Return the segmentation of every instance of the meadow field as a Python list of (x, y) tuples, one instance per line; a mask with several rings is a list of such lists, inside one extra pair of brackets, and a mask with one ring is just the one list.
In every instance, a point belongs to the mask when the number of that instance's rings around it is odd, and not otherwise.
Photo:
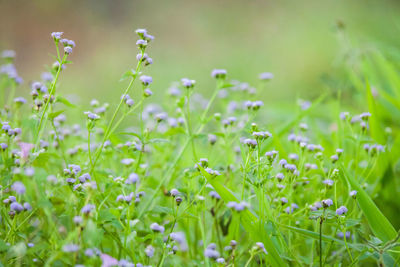
[(399, 4), (394, 1), (336, 1), (300, 3), (257, 1), (246, 4), (239, 1), (112, 1), (41, 1), (36, 2), (4, 1), (0, 2), (0, 237), (0, 266), (346, 266), (400, 266), (400, 71)]

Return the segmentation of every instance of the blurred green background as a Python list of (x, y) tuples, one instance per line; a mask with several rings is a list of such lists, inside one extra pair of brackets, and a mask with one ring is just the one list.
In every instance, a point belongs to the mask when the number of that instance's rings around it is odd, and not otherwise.
[(345, 25), (346, 32), (352, 43), (389, 43), (395, 46), (400, 44), (399, 31), (400, 1), (340, 1), (336, 0), (284, 1), (243, 1), (221, 0), (184, 1), (168, 0), (124, 1), (120, 0), (110, 1), (93, 0), (87, 1), (43, 1), (1, 0), (0, 5), (0, 49), (14, 49), (17, 53), (16, 65), (25, 82), (21, 94), (28, 94), (30, 81), (40, 80), (40, 75), (53, 61), (50, 55), (56, 53), (50, 35), (51, 31), (64, 31), (65, 37), (75, 40), (77, 45), (71, 58), (73, 62), (62, 75), (60, 91), (65, 95), (78, 95), (83, 102), (95, 97), (100, 100), (114, 102), (122, 92), (123, 85), (118, 80), (127, 69), (135, 66), (137, 49), (135, 45), (137, 37), (134, 33), (135, 28), (145, 28), (156, 38), (148, 52), (154, 61), (153, 65), (144, 71), (155, 79), (152, 89), (159, 98), (172, 82), (185, 76), (198, 81), (197, 90), (205, 93), (213, 88), (215, 82), (209, 77), (212, 68), (227, 68), (230, 77), (256, 85), (258, 74), (266, 71), (274, 73), (275, 77), (267, 91), (262, 92), (262, 101), (275, 104), (277, 100), (293, 99), (297, 96), (308, 98), (316, 97), (327, 86), (324, 78), (337, 72), (341, 63), (339, 57), (341, 50), (335, 29), (339, 21)]

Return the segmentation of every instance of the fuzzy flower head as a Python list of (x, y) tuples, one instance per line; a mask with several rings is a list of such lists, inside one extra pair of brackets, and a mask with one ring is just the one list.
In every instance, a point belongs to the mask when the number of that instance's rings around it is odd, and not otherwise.
[(353, 198), (356, 198), (357, 192), (356, 190), (352, 190), (351, 192), (350, 190), (349, 196)]
[(11, 187), (13, 191), (14, 191), (18, 194), (21, 195), (25, 193), (26, 189), (23, 183), (19, 181), (17, 181), (13, 183), (12, 187)]
[(54, 41), (56, 42), (60, 41), (61, 38), (63, 34), (63, 32), (52, 32), (51, 35)]
[(225, 79), (227, 74), (227, 71), (224, 69), (214, 69), (211, 74), (212, 77), (218, 79)]
[(259, 76), (259, 79), (262, 80), (267, 81), (273, 79), (274, 75), (272, 73), (268, 72), (263, 72), (265, 73), (261, 73)]
[(336, 214), (340, 216), (343, 215), (348, 212), (348, 209), (344, 206), (339, 207), (336, 211)]
[(324, 199), (326, 200), (322, 200), (321, 202), (324, 208), (331, 207), (329, 206), (333, 205), (333, 201), (330, 199)]
[(187, 78), (182, 78), (181, 81), (182, 84), (185, 88), (190, 89), (188, 88), (193, 88), (196, 82), (195, 80), (191, 80)]
[(151, 76), (143, 75), (139, 77), (141, 78), (140, 79), (143, 85), (146, 86), (150, 85), (153, 81), (153, 80)]
[(165, 229), (165, 227), (161, 225), (160, 225), (157, 223), (153, 223), (150, 225), (150, 229), (154, 231), (155, 232), (164, 233)]

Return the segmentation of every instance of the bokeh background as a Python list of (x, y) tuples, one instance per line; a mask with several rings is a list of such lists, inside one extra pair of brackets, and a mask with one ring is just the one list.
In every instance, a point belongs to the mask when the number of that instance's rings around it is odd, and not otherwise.
[(28, 95), (30, 82), (39, 79), (46, 66), (53, 62), (51, 55), (56, 52), (49, 34), (54, 31), (64, 31), (65, 37), (75, 40), (77, 45), (71, 58), (73, 62), (62, 75), (60, 89), (64, 95), (79, 95), (82, 101), (88, 101), (94, 97), (103, 101), (113, 101), (122, 91), (121, 76), (126, 70), (135, 66), (137, 49), (135, 45), (137, 37), (134, 33), (135, 28), (145, 28), (156, 38), (148, 51), (155, 63), (145, 72), (154, 77), (153, 92), (163, 92), (175, 81), (187, 76), (198, 81), (197, 91), (206, 92), (212, 89), (214, 82), (210, 77), (212, 68), (227, 68), (230, 77), (256, 85), (258, 73), (267, 71), (275, 74), (275, 78), (261, 96), (263, 101), (271, 104), (301, 96), (306, 99), (315, 97), (329, 86), (329, 78), (340, 72), (343, 39), (338, 38), (337, 25), (344, 25), (349, 44), (400, 45), (399, 25), (400, 1), (343, 0), (277, 1), (253, 0), (249, 1), (217, 0), (186, 1), (168, 0), (124, 1), (120, 0), (54, 1), (0, 0), (0, 49), (14, 49), (17, 53), (16, 65), (26, 84), (21, 89)]

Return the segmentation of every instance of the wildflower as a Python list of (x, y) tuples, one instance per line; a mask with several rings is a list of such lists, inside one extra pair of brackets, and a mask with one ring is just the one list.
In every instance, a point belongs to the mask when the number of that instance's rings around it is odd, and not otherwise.
[(83, 222), (83, 218), (80, 216), (74, 216), (73, 221), (76, 225), (78, 225), (82, 223)]
[(151, 76), (142, 75), (141, 77), (140, 75), (140, 79), (143, 85), (147, 86), (151, 84), (153, 81)]
[(269, 151), (265, 153), (265, 155), (268, 159), (271, 163), (274, 159), (275, 159), (278, 154), (278, 152), (274, 150), (273, 151)]
[(283, 176), (285, 175), (281, 173), (277, 173), (275, 177), (280, 180), (283, 180), (285, 176)]
[(267, 252), (263, 243), (261, 242), (256, 242), (255, 249), (257, 250), (261, 250), (265, 253), (267, 254)]
[(160, 225), (157, 223), (152, 223), (150, 226), (151, 230), (154, 230), (152, 231), (157, 232), (164, 233), (165, 229), (165, 227)]
[(139, 181), (139, 177), (138, 174), (134, 173), (131, 173), (125, 181), (125, 184), (134, 184), (138, 182)]
[(148, 255), (146, 256), (150, 258), (154, 256), (154, 254), (155, 250), (153, 246), (149, 245), (148, 245), (145, 250), (145, 254)]
[(215, 191), (210, 191), (209, 194), (209, 196), (215, 199), (219, 200), (221, 198), (219, 194)]
[(220, 264), (224, 264), (225, 263), (225, 259), (223, 258), (218, 258), (217, 257), (216, 262)]
[(343, 215), (348, 212), (348, 209), (344, 206), (339, 207), (336, 211), (336, 214), (340, 216), (341, 215)]
[(73, 47), (68, 46), (66, 47), (64, 47), (64, 53), (67, 55), (71, 54), (73, 49), (71, 48)]
[(121, 163), (126, 166), (129, 166), (133, 164), (134, 160), (135, 159), (129, 158), (125, 158), (121, 160)]
[(351, 237), (351, 233), (348, 231), (346, 231), (345, 234), (342, 232), (338, 232), (337, 234), (338, 238), (343, 239), (345, 236), (347, 240), (348, 239)]
[(118, 265), (119, 261), (116, 259), (107, 254), (102, 253), (101, 255), (100, 253), (100, 257), (102, 261), (102, 265), (100, 266), (105, 267), (109, 267)]
[(330, 158), (333, 163), (335, 163), (337, 160), (338, 162), (339, 156), (336, 154), (335, 154), (330, 157)]
[(288, 201), (286, 197), (282, 197), (280, 200), (282, 205), (286, 204), (287, 202), (288, 204)]
[(264, 73), (259, 74), (259, 79), (262, 80), (269, 80), (273, 79), (274, 75), (272, 73), (268, 72), (264, 72)]
[(19, 213), (23, 211), (24, 209), (24, 207), (20, 204), (17, 202), (15, 201), (11, 203), (10, 208), (11, 210), (16, 212)]
[(0, 149), (3, 151), (5, 151), (8, 147), (9, 146), (5, 143), (0, 143)]
[(32, 210), (32, 206), (27, 202), (26, 201), (23, 205), (24, 209), (28, 211)]
[(100, 119), (100, 116), (96, 114), (89, 111), (83, 113), (86, 115), (87, 115), (88, 119), (94, 121)]
[(145, 29), (138, 29), (135, 31), (139, 36), (139, 37), (143, 38), (144, 34), (147, 34), (147, 30)]
[(34, 175), (35, 171), (36, 170), (32, 167), (27, 167), (25, 170), (25, 175), (31, 177)]
[(183, 200), (181, 196), (180, 198), (179, 196), (175, 198), (175, 201), (177, 204), (179, 206)]
[(326, 199), (321, 201), (324, 208), (326, 208), (332, 205), (333, 205), (333, 201), (330, 199)]
[(217, 140), (217, 136), (213, 134), (209, 134), (208, 137), (208, 142), (212, 145), (214, 145), (215, 144)]
[(148, 44), (149, 43), (145, 40), (141, 39), (137, 41), (136, 44), (140, 49), (145, 49)]
[(79, 245), (73, 244), (68, 244), (64, 245), (62, 249), (63, 249), (63, 251), (68, 253), (77, 252), (79, 249)]
[(151, 97), (149, 96), (153, 95), (153, 92), (148, 88), (147, 87), (144, 91), (143, 95), (146, 97)]
[(356, 190), (352, 190), (352, 192), (351, 190), (349, 194), (350, 196), (351, 197), (355, 199), (357, 194), (357, 191)]
[(25, 104), (26, 103), (26, 99), (22, 97), (17, 97), (13, 99), (14, 103), (16, 103), (20, 105)]
[(327, 179), (322, 182), (329, 187), (333, 186), (334, 182), (334, 181), (330, 179)]
[(91, 204), (88, 204), (84, 206), (81, 210), (82, 213), (85, 214), (89, 214), (94, 208), (95, 210), (95, 205)]
[(257, 141), (254, 139), (245, 139), (243, 143), (245, 144), (250, 148), (255, 148), (257, 145)]
[(365, 121), (367, 121), (371, 115), (371, 113), (367, 112), (361, 114), (360, 113), (359, 118)]
[(134, 100), (132, 99), (127, 99), (126, 101), (125, 99), (125, 104), (129, 107), (133, 106), (134, 104)]
[(11, 185), (12, 190), (16, 192), (17, 194), (21, 195), (25, 193), (26, 189), (23, 183), (19, 181), (15, 181), (17, 182), (14, 182), (12, 186)]
[(178, 196), (180, 192), (176, 189), (174, 188), (175, 189), (171, 189), (170, 192), (171, 196), (176, 197), (174, 196)]
[(182, 78), (181, 81), (183, 86), (187, 88), (187, 89), (195, 87), (194, 86), (196, 81), (195, 80), (191, 80), (187, 78)]
[(212, 77), (215, 78), (220, 79), (218, 78), (224, 79), (226, 77), (227, 73), (227, 71), (223, 69), (214, 69), (211, 74)]
[(51, 35), (55, 42), (56, 42), (60, 41), (61, 37), (63, 34), (63, 32), (52, 32)]
[(216, 246), (215, 243), (212, 243), (208, 245), (204, 252), (204, 256), (208, 258), (211, 258), (216, 259), (220, 257), (220, 253), (216, 250)]
[(26, 245), (30, 248), (34, 247), (34, 243), (29, 243)]
[(12, 50), (3, 50), (1, 54), (1, 57), (5, 59), (14, 59), (16, 55), (16, 52)]

